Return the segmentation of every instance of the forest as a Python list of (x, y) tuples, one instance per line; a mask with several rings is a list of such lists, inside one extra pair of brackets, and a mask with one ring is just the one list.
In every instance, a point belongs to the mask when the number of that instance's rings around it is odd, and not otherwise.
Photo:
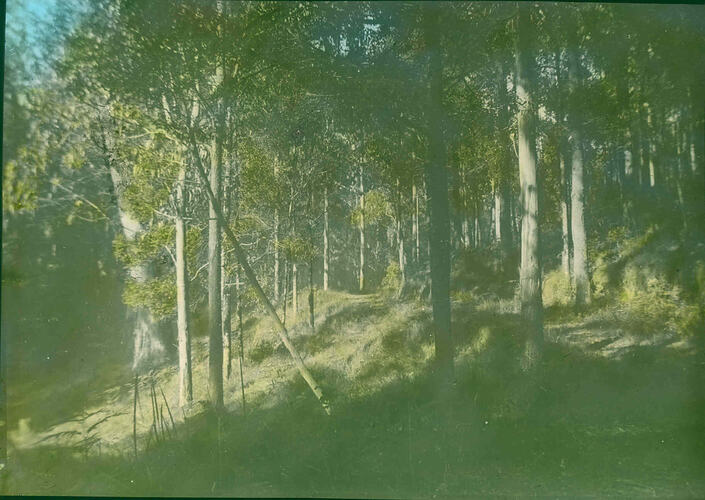
[(335, 498), (582, 497), (705, 497), (705, 7), (701, 5), (499, 2), (314, 2), (195, 0), (7, 0), (3, 92), (0, 493), (40, 495), (321, 497)]

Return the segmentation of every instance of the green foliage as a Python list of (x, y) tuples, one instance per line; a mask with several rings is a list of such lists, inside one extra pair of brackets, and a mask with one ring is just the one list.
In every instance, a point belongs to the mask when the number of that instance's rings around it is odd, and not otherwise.
[(174, 279), (168, 275), (163, 277), (154, 279), (144, 282), (137, 282), (133, 280), (128, 280), (123, 293), (123, 299), (126, 305), (136, 308), (148, 308), (155, 317), (159, 318), (171, 316), (176, 313), (176, 287)]
[[(141, 234), (132, 240), (128, 240), (124, 235), (118, 234), (113, 243), (114, 253), (117, 259), (127, 266), (132, 266), (137, 265), (157, 256), (163, 251), (165, 246), (171, 247), (173, 245), (175, 229), (172, 225), (160, 224)], [(191, 236), (190, 241), (187, 239), (187, 250), (195, 254), (195, 248), (201, 235), (192, 227), (187, 236)]]
[(279, 241), (279, 247), (282, 251), (285, 257), (292, 262), (303, 263), (307, 263), (317, 255), (316, 247), (309, 241), (300, 237), (290, 236)]
[(274, 353), (274, 346), (270, 341), (262, 340), (257, 344), (250, 350), (248, 355), (249, 359), (255, 363), (259, 364), (264, 360), (269, 357)]
[[(383, 191), (376, 189), (365, 193), (365, 199), (364, 216), (366, 225), (373, 225), (381, 221), (386, 217), (390, 216), (392, 212), (390, 203)], [(360, 226), (362, 211), (360, 207), (356, 207), (350, 214), (350, 221), (353, 226)]]
[(5, 165), (3, 169), (3, 209), (11, 213), (26, 210), (33, 210), (37, 207), (38, 187), (38, 178), (36, 174), (29, 174), (21, 168), (20, 164), (16, 161), (10, 160)]
[(548, 307), (553, 306), (566, 306), (572, 304), (574, 300), (574, 292), (571, 285), (570, 278), (562, 269), (555, 269), (545, 275), (542, 286), (542, 296), (543, 304)]
[(382, 292), (388, 294), (396, 293), (399, 289), (401, 285), (401, 273), (399, 265), (397, 262), (391, 262), (388, 266), (384, 277), (381, 283), (380, 287)]
[(665, 329), (684, 335), (691, 335), (701, 330), (705, 325), (702, 305), (694, 304), (689, 304), (683, 300), (681, 287), (671, 284), (661, 277), (657, 276), (647, 276), (634, 266), (628, 266), (625, 271), (622, 289), (619, 299), (627, 315), (630, 325), (636, 332), (651, 333), (656, 333)]

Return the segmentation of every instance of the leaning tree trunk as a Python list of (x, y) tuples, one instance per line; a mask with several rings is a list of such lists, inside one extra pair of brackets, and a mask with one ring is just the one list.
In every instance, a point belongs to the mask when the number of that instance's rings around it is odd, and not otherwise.
[(430, 266), (436, 370), (444, 387), (448, 387), (454, 380), (454, 369), (453, 362), (454, 352), (451, 329), (450, 284), (450, 226), (448, 184), (446, 165), (446, 148), (443, 136), (442, 83), (442, 67), (438, 13), (438, 7), (427, 7), (424, 33), (429, 53), (428, 121), (427, 125), (429, 144), (428, 156), (425, 168), (425, 172), (430, 218), (429, 240), (430, 244)]
[[(321, 388), (304, 364), (302, 359), (289, 337), (286, 329), (270, 300), (268, 299), (247, 259), (246, 255), (235, 236), (227, 224), (224, 224), (224, 220), (218, 199), (207, 178), (203, 165), (199, 162), (197, 166), (198, 173), (202, 180), (212, 208), (218, 221), (222, 224), (225, 234), (231, 243), (237, 260), (256, 294), (264, 306), (266, 311), (275, 324), (279, 337), (289, 352), (301, 376), (307, 383), (327, 414), (331, 414), (328, 401), (324, 398)], [(192, 146), (195, 150), (195, 139), (192, 135), (191, 140)]]
[[(580, 307), (590, 301), (589, 280), (587, 266), (587, 249), (584, 210), (584, 163), (581, 132), (581, 118), (571, 109), (572, 162), (571, 189), (571, 225), (573, 249), (573, 273), (576, 295), (575, 300), (576, 306)], [(574, 103), (577, 96), (577, 89), (579, 65), (577, 51), (577, 46), (568, 51), (569, 65), (569, 75), (572, 93)]]
[(179, 170), (177, 189), (177, 211), (175, 221), (176, 245), (176, 274), (177, 296), (177, 333), (178, 355), (179, 405), (182, 407), (193, 400), (193, 392), (191, 358), (191, 338), (189, 328), (189, 280), (187, 267), (186, 246), (186, 226), (184, 218), (185, 202), (184, 194), (185, 168)]
[(526, 372), (532, 369), (538, 364), (541, 355), (543, 340), (540, 252), (539, 243), (539, 213), (538, 180), (535, 135), (535, 114), (530, 87), (532, 63), (528, 53), (528, 35), (529, 23), (527, 5), (520, 4), (518, 9), (517, 26), (516, 69), (516, 88), (518, 111), (517, 117), (519, 170), (522, 212), (521, 231), (521, 255), (520, 278), (521, 311), (524, 322), (523, 329), (526, 333), (524, 340), (524, 352), (522, 360), (522, 367)]

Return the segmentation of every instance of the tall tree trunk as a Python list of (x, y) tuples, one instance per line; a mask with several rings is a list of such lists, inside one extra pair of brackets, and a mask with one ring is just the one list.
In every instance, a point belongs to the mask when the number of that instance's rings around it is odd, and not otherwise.
[[(578, 116), (571, 109), (572, 161), (571, 190), (571, 224), (573, 251), (573, 272), (576, 294), (576, 306), (581, 307), (590, 301), (590, 291), (587, 264), (587, 250), (584, 211), (584, 164), (581, 128), (582, 128), (582, 117)], [(577, 98), (579, 64), (576, 46), (572, 50), (568, 50), (569, 70), (569, 76), (573, 100)]]
[(402, 230), (402, 225), (401, 204), (402, 196), (399, 178), (396, 182), (397, 192), (397, 200), (396, 233), (398, 252), (398, 259), (401, 281), (399, 291), (400, 295), (405, 285), (406, 277), (405, 257), (404, 240)]
[(223, 377), (229, 379), (231, 372), (232, 348), (232, 329), (231, 296), (226, 265), (226, 254), (223, 247), (221, 249), (221, 292), (222, 314), (222, 331), (223, 353)]
[(428, 121), (427, 125), (429, 144), (428, 156), (425, 168), (426, 185), (428, 190), (430, 221), (429, 235), (430, 245), (430, 262), (436, 369), (444, 387), (448, 387), (454, 380), (454, 350), (451, 331), (450, 282), (450, 226), (448, 184), (446, 166), (446, 147), (443, 136), (442, 71), (442, 50), (440, 44), (440, 30), (437, 6), (427, 6), (424, 33), (429, 53)]
[(283, 302), (283, 313), (282, 322), (284, 326), (286, 325), (287, 313), (287, 309), (289, 289), (290, 274), (288, 262), (285, 261), (284, 272), (285, 276), (284, 279)]
[(314, 262), (312, 258), (309, 264), (309, 292), (308, 296), (309, 310), (309, 325), (315, 334), (315, 327), (314, 304), (314, 299), (315, 301), (314, 292), (314, 271), (313, 273), (314, 266)]
[(684, 180), (687, 176), (686, 170), (684, 167), (682, 146), (681, 137), (678, 126), (675, 122), (673, 125), (673, 134), (676, 144), (676, 164), (677, 168), (676, 173), (676, 183), (678, 199), (682, 218), (682, 222), (684, 231), (688, 231), (688, 208), (685, 201), (683, 185)]
[[(221, 408), (223, 404), (223, 359), (221, 293), (221, 225), (216, 213), (213, 201), (209, 207), (208, 257), (208, 303), (209, 347), (209, 400), (217, 408)], [(219, 204), (222, 197), (221, 171), (222, 147), (220, 140), (215, 137), (212, 145), (211, 158), (210, 187)]]
[(500, 248), (500, 268), (504, 268), (512, 247), (512, 224), (510, 208), (511, 187), (509, 181), (509, 174), (512, 161), (512, 143), (507, 127), (511, 121), (509, 97), (507, 87), (507, 76), (509, 71), (503, 64), (499, 64), (497, 69), (498, 77), (497, 83), (498, 89), (498, 100), (500, 107), (500, 117), (501, 149), (501, 161), (497, 185), (495, 208), (497, 216), (497, 225), (496, 229)]
[(238, 319), (239, 355), (239, 368), (240, 378), (241, 396), (243, 415), (246, 415), (246, 404), (244, 384), (244, 333), (242, 303), (240, 291), (240, 277), (239, 266), (237, 266), (235, 273), (236, 287), (237, 315)]
[(297, 264), (295, 261), (292, 265), (292, 275), (291, 279), (292, 285), (292, 317), (295, 322), (298, 312), (298, 291), (297, 287), (298, 279), (298, 271)]
[(521, 311), (525, 327), (524, 352), (521, 366), (526, 372), (532, 369), (539, 363), (543, 341), (543, 331), (540, 252), (539, 241), (539, 214), (538, 179), (535, 134), (535, 112), (530, 87), (533, 75), (533, 61), (528, 53), (530, 21), (529, 16), (529, 5), (519, 3), (517, 21), (516, 74), (516, 89), (518, 109), (517, 123), (518, 131), (518, 149), (522, 212), (520, 285)]
[(466, 250), (470, 248), (471, 244), (470, 237), (470, 231), (469, 208), (468, 204), (467, 181), (465, 172), (463, 170), (462, 183), (462, 188), (461, 188), (463, 208), (462, 221), (462, 231), (463, 245)]
[(489, 240), (498, 243), (501, 237), (499, 225), (499, 219), (497, 216), (497, 208), (498, 196), (495, 183), (496, 182), (492, 182), (491, 194), (490, 203), (490, 231)]
[(328, 191), (327, 186), (324, 189), (324, 216), (323, 239), (323, 288), (326, 292), (329, 288), (329, 258), (330, 260), (329, 251), (329, 225), (328, 202)]
[(180, 168), (177, 186), (177, 201), (178, 207), (175, 222), (176, 244), (176, 273), (177, 295), (177, 338), (179, 366), (178, 376), (179, 382), (179, 405), (182, 407), (193, 400), (193, 392), (191, 360), (191, 340), (189, 328), (189, 281), (187, 268), (186, 247), (186, 225), (183, 215), (185, 208), (184, 190), (185, 174), (185, 168)]
[(274, 274), (273, 281), (274, 301), (276, 304), (279, 300), (280, 293), (279, 289), (280, 273), (279, 236), (279, 208), (274, 208), (274, 229), (273, 233), (274, 247)]
[(363, 293), (365, 285), (365, 196), (363, 174), (363, 167), (360, 163), (359, 178), (359, 188), (360, 192), (359, 201), (360, 213), (359, 236), (360, 245), (359, 262), (359, 291)]
[(475, 200), (474, 205), (475, 210), (474, 211), (474, 244), (475, 248), (480, 248), (482, 239), (481, 236), (480, 209), (478, 200)]
[(654, 123), (653, 123), (651, 107), (647, 105), (647, 127), (649, 158), (649, 183), (650, 187), (654, 187), (656, 183), (656, 171), (654, 159), (655, 157), (655, 145), (656, 135), (654, 129)]
[(414, 243), (414, 247), (413, 256), (415, 264), (417, 265), (419, 260), (420, 252), (419, 222), (419, 199), (416, 184), (416, 180), (412, 185), (412, 201), (414, 205), (414, 213), (412, 223), (412, 236)]
[(570, 223), (570, 195), (568, 189), (567, 174), (565, 166), (565, 155), (559, 152), (560, 177), (561, 175), (560, 186), (561, 190), (560, 194), (561, 216), (562, 238), (561, 267), (566, 276), (571, 277), (572, 273), (571, 251), (570, 238), (571, 240)]

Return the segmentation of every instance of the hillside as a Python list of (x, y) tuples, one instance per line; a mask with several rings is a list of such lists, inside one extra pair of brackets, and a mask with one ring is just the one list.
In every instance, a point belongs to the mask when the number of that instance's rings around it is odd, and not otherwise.
[[(301, 313), (289, 331), (311, 371), (318, 376), (332, 404), (333, 416), (326, 417), (297, 374), (267, 319), (251, 318), (245, 324), (244, 377), (247, 415), (242, 414), (237, 351), (231, 376), (226, 379), (226, 413), (217, 417), (205, 404), (207, 339), (197, 338), (194, 347), (194, 389), (198, 402), (184, 412), (176, 411), (176, 376), (174, 367), (162, 368), (140, 382), (137, 413), (138, 459), (134, 461), (132, 437), (133, 386), (131, 382), (105, 390), (95, 402), (61, 424), (34, 433), (26, 422), (9, 434), (17, 447), (4, 490), (25, 494), (197, 495), (204, 491), (223, 495), (425, 497), (437, 495), (514, 494), (527, 488), (539, 495), (589, 494), (638, 496), (669, 493), (690, 496), (705, 492), (705, 482), (698, 473), (704, 458), (694, 443), (703, 427), (696, 408), (702, 408), (704, 380), (691, 342), (674, 335), (651, 336), (600, 326), (595, 317), (604, 311), (588, 313), (578, 321), (547, 323), (547, 366), (529, 413), (517, 412), (512, 403), (521, 405), (523, 381), (512, 372), (507, 341), (520, 323), (510, 301), (454, 301), (453, 308), (457, 344), (457, 384), (450, 414), (440, 410), (428, 373), (433, 352), (432, 339), (428, 336), (429, 308), (415, 301), (394, 301), (382, 295), (356, 295), (320, 292), (315, 335)], [(154, 380), (159, 407), (165, 395), (176, 424), (172, 432), (165, 405), (162, 409), (167, 429), (159, 443), (153, 439), (150, 385)]]

